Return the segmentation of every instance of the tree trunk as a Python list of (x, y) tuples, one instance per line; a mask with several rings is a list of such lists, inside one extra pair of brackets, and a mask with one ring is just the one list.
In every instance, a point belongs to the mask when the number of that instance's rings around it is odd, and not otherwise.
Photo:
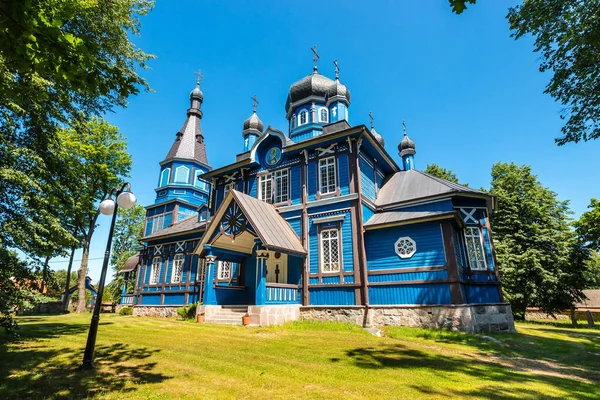
[(48, 264), (51, 257), (46, 255), (45, 260), (43, 265), (42, 274), (42, 281), (40, 289), (40, 291), (43, 295), (45, 292), (44, 290), (46, 286), (47, 288), (48, 276)]
[(76, 313), (80, 313), (84, 312), (86, 308), (85, 283), (87, 273), (89, 253), (89, 249), (92, 235), (93, 231), (91, 229), (88, 234), (84, 237), (83, 246), (82, 258), (80, 267), (78, 271), (78, 300), (77, 304)]
[(63, 308), (66, 312), (67, 311), (69, 302), (69, 297), (70, 281), (73, 262), (75, 250), (75, 246), (73, 246), (71, 250), (71, 252), (68, 266), (67, 273), (65, 289), (63, 301)]

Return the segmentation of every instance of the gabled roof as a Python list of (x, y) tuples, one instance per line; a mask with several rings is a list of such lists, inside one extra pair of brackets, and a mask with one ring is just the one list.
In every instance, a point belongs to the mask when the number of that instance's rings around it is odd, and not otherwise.
[(262, 201), (235, 190), (230, 190), (227, 196), (212, 219), (210, 224), (203, 238), (196, 251), (197, 253), (201, 251), (204, 245), (206, 245), (219, 226), (224, 215), (231, 202), (236, 202), (266, 249), (273, 251), (280, 251), (286, 253), (293, 253), (303, 255), (307, 254), (298, 237), (293, 229), (289, 224), (279, 213), (273, 205)]
[(409, 170), (397, 172), (388, 179), (380, 190), (375, 203), (378, 206), (383, 206), (411, 201), (444, 195), (463, 194), (483, 196), (491, 198), (490, 194), (480, 191), (433, 176), (417, 170)]
[(193, 231), (202, 228), (206, 225), (206, 221), (198, 222), (198, 215), (194, 215), (181, 221), (175, 223), (166, 228), (150, 234), (140, 239), (144, 241), (161, 237), (184, 233), (189, 231)]
[(600, 308), (600, 289), (592, 289), (588, 290), (583, 290), (583, 294), (588, 298), (580, 302), (575, 305), (579, 308)]
[(136, 254), (128, 258), (119, 272), (122, 273), (134, 271), (136, 269), (140, 262), (140, 255), (136, 253)]
[(419, 221), (436, 220), (456, 217), (456, 211), (388, 211), (386, 212), (376, 213), (364, 224), (365, 230), (374, 227), (382, 227), (385, 225), (399, 225), (405, 223), (414, 223)]

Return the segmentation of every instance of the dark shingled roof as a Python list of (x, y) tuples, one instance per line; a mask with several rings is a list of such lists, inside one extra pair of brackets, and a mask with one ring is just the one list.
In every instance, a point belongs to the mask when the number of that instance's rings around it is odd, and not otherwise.
[(315, 72), (305, 77), (291, 85), (285, 105), (285, 112), (289, 111), (289, 106), (293, 103), (311, 96), (326, 97), (329, 87), (335, 82), (327, 77), (322, 75), (315, 71)]
[(195, 215), (178, 222), (177, 222), (166, 228), (151, 234), (142, 238), (141, 240), (146, 240), (175, 234), (184, 233), (188, 231), (192, 231), (203, 227), (207, 222), (198, 222), (198, 216)]
[(140, 260), (140, 256), (139, 254), (135, 254), (127, 259), (122, 268), (120, 271), (121, 273), (134, 271), (137, 267), (139, 264)]
[(375, 204), (379, 206), (412, 201), (419, 199), (448, 194), (448, 195), (461, 193), (476, 194), (491, 196), (487, 193), (483, 192), (439, 178), (433, 176), (417, 170), (409, 170), (407, 171), (400, 171), (391, 176), (384, 184), (378, 194)]
[(581, 302), (576, 304), (576, 307), (581, 308), (600, 308), (600, 289), (596, 289), (592, 290), (582, 290), (587, 299)]
[(342, 120), (326, 125), (324, 125), (323, 128), (322, 134), (324, 135), (340, 131), (351, 128), (351, 126), (346, 120)]
[(457, 214), (453, 211), (388, 211), (390, 212), (375, 213), (364, 225), (365, 227), (395, 223), (437, 217), (445, 217), (443, 216), (451, 217)]

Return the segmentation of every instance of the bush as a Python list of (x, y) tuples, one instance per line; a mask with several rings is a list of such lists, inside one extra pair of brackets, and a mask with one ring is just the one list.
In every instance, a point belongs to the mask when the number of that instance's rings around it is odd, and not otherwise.
[(123, 316), (132, 315), (133, 313), (133, 308), (131, 307), (124, 307), (119, 311), (119, 315)]
[(195, 303), (193, 304), (188, 306), (184, 306), (177, 309), (177, 313), (183, 320), (190, 319), (195, 319), (196, 313), (197, 305), (202, 303)]

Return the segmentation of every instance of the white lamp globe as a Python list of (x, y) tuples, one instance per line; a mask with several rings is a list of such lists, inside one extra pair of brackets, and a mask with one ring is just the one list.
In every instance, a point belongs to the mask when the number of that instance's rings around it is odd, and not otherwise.
[(134, 194), (128, 191), (124, 192), (122, 192), (117, 198), (117, 203), (120, 207), (124, 209), (128, 209), (134, 206), (136, 202), (136, 198)]
[(101, 202), (99, 206), (99, 210), (102, 214), (107, 215), (112, 215), (114, 212), (115, 206), (115, 202), (111, 199), (106, 199)]

